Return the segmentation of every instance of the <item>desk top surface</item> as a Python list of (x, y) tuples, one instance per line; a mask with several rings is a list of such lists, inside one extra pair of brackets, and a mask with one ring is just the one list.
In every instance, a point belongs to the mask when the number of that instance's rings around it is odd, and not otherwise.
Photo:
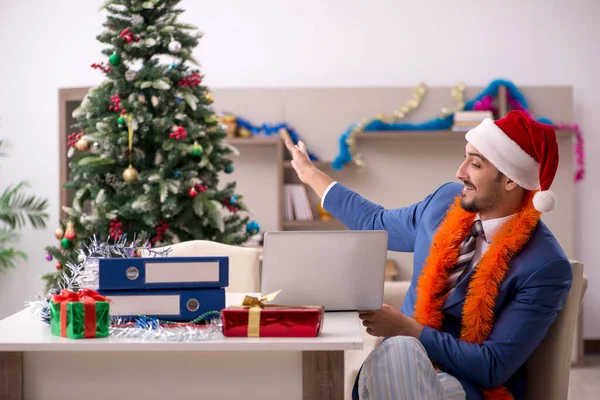
[[(307, 351), (350, 350), (363, 349), (362, 327), (356, 312), (345, 312), (325, 313), (323, 328), (319, 336), (311, 338), (238, 338), (222, 337), (203, 341), (185, 342), (178, 342), (111, 337), (96, 339), (69, 339), (51, 335), (50, 326), (33, 316), (29, 309), (24, 309), (0, 321), (0, 351)], [(227, 294), (227, 304), (239, 304), (239, 300), (243, 295)]]

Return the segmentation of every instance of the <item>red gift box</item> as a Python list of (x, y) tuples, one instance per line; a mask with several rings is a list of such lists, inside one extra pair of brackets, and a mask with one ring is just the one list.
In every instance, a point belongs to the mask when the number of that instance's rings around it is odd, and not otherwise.
[(223, 334), (227, 337), (317, 337), (321, 330), (323, 325), (324, 308), (320, 306), (293, 306), (266, 304), (266, 301), (272, 300), (278, 292), (259, 299), (251, 296), (246, 296), (241, 306), (232, 306), (222, 310), (221, 316), (223, 325)]

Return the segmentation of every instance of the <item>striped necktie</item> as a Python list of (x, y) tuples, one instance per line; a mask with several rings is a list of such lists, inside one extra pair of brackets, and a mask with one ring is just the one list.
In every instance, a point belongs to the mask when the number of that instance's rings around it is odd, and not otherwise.
[(450, 272), (448, 280), (448, 291), (455, 287), (459, 280), (468, 272), (467, 268), (472, 260), (476, 249), (476, 240), (478, 236), (485, 237), (481, 220), (476, 220), (473, 224), (470, 234), (463, 240), (459, 252), (459, 256), (454, 268)]

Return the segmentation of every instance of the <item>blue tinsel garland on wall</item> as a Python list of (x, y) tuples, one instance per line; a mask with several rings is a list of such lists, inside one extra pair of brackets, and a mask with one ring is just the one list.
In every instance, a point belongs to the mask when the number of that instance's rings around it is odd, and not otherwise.
[[(279, 130), (282, 128), (286, 129), (295, 145), (300, 140), (299, 136), (293, 128), (285, 123), (276, 124), (272, 125), (266, 124), (259, 125), (254, 125), (249, 121), (243, 118), (234, 115), (230, 113), (225, 113), (228, 115), (232, 115), (236, 117), (236, 122), (239, 127), (244, 128), (251, 132), (254, 135), (263, 135), (268, 136), (275, 135), (279, 136)], [(312, 161), (319, 161), (319, 159), (316, 155), (311, 152), (307, 150), (309, 157)]]
[[(422, 123), (385, 123), (379, 120), (375, 120), (366, 125), (363, 129), (364, 132), (375, 131), (416, 131), (447, 130), (452, 128), (454, 115), (452, 114), (443, 118), (438, 117)], [(491, 82), (488, 87), (471, 100), (465, 103), (464, 110), (472, 110), (476, 102), (480, 101), (487, 96), (497, 96), (499, 87), (505, 85), (508, 93), (526, 109), (528, 109), (528, 105), (524, 96), (512, 82), (502, 79), (498, 79)], [(339, 140), (340, 153), (333, 162), (332, 167), (336, 170), (341, 170), (345, 164), (351, 162), (352, 158), (346, 141), (348, 137), (357, 124), (353, 124), (342, 134)], [(548, 124), (553, 124), (548, 118), (537, 118), (537, 121)]]

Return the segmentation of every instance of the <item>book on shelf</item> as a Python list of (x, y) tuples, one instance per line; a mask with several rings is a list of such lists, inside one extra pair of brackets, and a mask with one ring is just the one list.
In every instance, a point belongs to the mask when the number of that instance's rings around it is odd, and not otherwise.
[(490, 111), (459, 111), (454, 114), (454, 118), (453, 122), (452, 131), (459, 132), (465, 132), (470, 130), (474, 128), (482, 122), (486, 118), (493, 118), (493, 113)]
[(285, 221), (313, 221), (313, 215), (305, 185), (301, 184), (285, 184), (284, 187), (285, 215)]

